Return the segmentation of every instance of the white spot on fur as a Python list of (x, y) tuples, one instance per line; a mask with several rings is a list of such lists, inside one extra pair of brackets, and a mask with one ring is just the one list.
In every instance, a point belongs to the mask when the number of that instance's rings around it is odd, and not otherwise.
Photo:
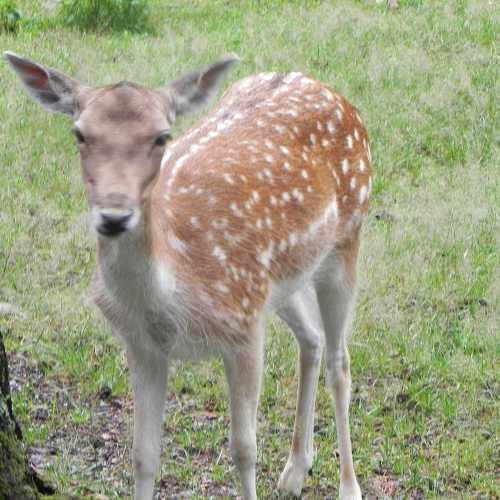
[(350, 135), (348, 135), (346, 139), (348, 149), (352, 149), (353, 147), (353, 137)]
[(342, 160), (342, 162), (341, 166), (343, 174), (345, 175), (348, 173), (349, 169), (349, 163), (347, 158), (346, 158)]
[(367, 195), (367, 187), (368, 186), (364, 185), (360, 188), (359, 193), (359, 203), (362, 204), (365, 202)]
[(201, 149), (201, 146), (197, 144), (192, 144), (189, 150), (191, 154), (195, 154), (197, 152)]
[(231, 265), (230, 263), (229, 268), (232, 274), (235, 281), (239, 281), (239, 275), (236, 267), (232, 264)]
[(340, 109), (336, 109), (335, 112), (337, 118), (340, 122), (342, 120), (343, 114), (341, 110)]
[(231, 174), (225, 173), (223, 175), (224, 180), (228, 183), (232, 185), (236, 184), (235, 183), (233, 177), (232, 178)]
[(291, 83), (297, 78), (302, 75), (301, 74), (300, 72), (289, 72), (283, 79), (283, 80), (286, 84), (290, 84)]
[(233, 246), (237, 244), (241, 241), (241, 237), (238, 235), (232, 234), (228, 231), (224, 231), (223, 234), (224, 239), (230, 243)]
[(229, 293), (230, 289), (222, 282), (221, 281), (217, 281), (212, 285), (214, 289), (222, 293), (226, 293), (225, 294)]
[(161, 162), (161, 168), (165, 168), (164, 167), (172, 155), (172, 149), (170, 148), (165, 151), (165, 152)]
[(219, 132), (223, 131), (230, 127), (233, 123), (233, 120), (225, 120), (217, 123), (216, 130)]
[(351, 190), (354, 190), (356, 187), (357, 182), (357, 178), (354, 176), (351, 178), (350, 185)]
[(211, 223), (212, 227), (213, 227), (218, 230), (222, 230), (226, 228), (228, 225), (228, 220), (224, 218), (223, 219), (217, 220), (213, 220)]
[(329, 133), (333, 135), (335, 132), (335, 127), (333, 121), (331, 121), (331, 120), (327, 122), (327, 128)]
[(170, 246), (176, 251), (182, 254), (187, 254), (188, 244), (178, 238), (173, 231), (168, 231), (167, 234), (167, 240)]
[(292, 169), (292, 168), (289, 162), (284, 162), (283, 167), (286, 171), (291, 171)]
[(324, 138), (323, 138), (321, 142), (322, 146), (326, 148), (330, 146), (331, 144), (331, 143), (328, 139)]
[(272, 260), (274, 247), (275, 245), (274, 241), (271, 240), (266, 250), (265, 250), (258, 255), (258, 260), (267, 268), (269, 268)]
[(304, 179), (308, 179), (309, 175), (307, 171), (304, 169), (301, 170), (301, 175)]
[(292, 192), (292, 195), (295, 199), (301, 203), (304, 201), (304, 196), (302, 192), (296, 188), (294, 188)]
[(329, 101), (333, 101), (333, 95), (328, 89), (324, 88), (323, 88), (321, 92), (322, 95)]
[(222, 262), (226, 260), (227, 256), (224, 250), (220, 247), (216, 245), (215, 245), (213, 249), (212, 254), (214, 256), (220, 261)]

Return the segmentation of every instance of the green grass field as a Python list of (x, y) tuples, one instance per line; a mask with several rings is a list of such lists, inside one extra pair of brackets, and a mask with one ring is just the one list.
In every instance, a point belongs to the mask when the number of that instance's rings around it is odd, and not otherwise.
[[(355, 467), (366, 498), (500, 498), (499, 463), (499, 357), (500, 69), (500, 8), (495, 0), (401, 0), (399, 9), (389, 10), (373, 1), (275, 1), (170, 0), (156, 3), (156, 35), (84, 34), (54, 24), (48, 29), (36, 23), (14, 34), (0, 34), (0, 50), (12, 50), (73, 75), (85, 83), (100, 84), (126, 79), (156, 86), (231, 51), (243, 58), (231, 81), (262, 70), (301, 70), (335, 87), (358, 107), (370, 133), (376, 178), (371, 212), (364, 227), (357, 313), (351, 343), (353, 386), (351, 422)], [(124, 499), (133, 488), (129, 454), (131, 435), (131, 398), (123, 352), (86, 294), (95, 260), (86, 214), (86, 203), (69, 119), (48, 115), (28, 98), (5, 63), (0, 65), (0, 301), (18, 305), (19, 313), (0, 317), (11, 358), (15, 403), (34, 461), (68, 498), (98, 495)], [(236, 477), (228, 452), (228, 410), (221, 362), (176, 363), (170, 380), (158, 498), (236, 496)], [(292, 337), (276, 319), (269, 324), (266, 359), (267, 368), (259, 416), (258, 497), (272, 498), (290, 446), (296, 391), (296, 349)], [(303, 499), (336, 498), (339, 481), (333, 408), (322, 379), (316, 414), (317, 457)], [(24, 13), (51, 14), (24, 1)], [(184, 120), (177, 129), (179, 134), (191, 124)]]

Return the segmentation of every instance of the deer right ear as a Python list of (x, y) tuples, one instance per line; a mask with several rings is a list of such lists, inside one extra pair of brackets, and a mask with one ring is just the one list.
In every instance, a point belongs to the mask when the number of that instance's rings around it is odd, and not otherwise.
[(14, 70), (18, 75), (26, 88), (33, 98), (49, 111), (62, 113), (74, 116), (77, 108), (75, 96), (79, 87), (77, 82), (64, 74), (52, 69), (46, 68), (36, 63), (21, 57), (11, 52), (5, 52), (4, 55)]
[(162, 92), (166, 91), (174, 105), (174, 112), (176, 116), (181, 116), (197, 112), (209, 103), (219, 90), (228, 72), (235, 63), (239, 62), (239, 58), (234, 55), (228, 55), (204, 69), (192, 72), (179, 79), (172, 82)]

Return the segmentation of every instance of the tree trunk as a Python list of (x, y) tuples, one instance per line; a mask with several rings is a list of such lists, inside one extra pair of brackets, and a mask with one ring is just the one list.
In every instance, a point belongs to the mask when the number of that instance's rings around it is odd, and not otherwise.
[(38, 477), (28, 463), (22, 441), (22, 435), (21, 430), (13, 415), (9, 383), (8, 364), (1, 331), (0, 332), (0, 500), (37, 500), (41, 498), (41, 493), (47, 494), (53, 492)]

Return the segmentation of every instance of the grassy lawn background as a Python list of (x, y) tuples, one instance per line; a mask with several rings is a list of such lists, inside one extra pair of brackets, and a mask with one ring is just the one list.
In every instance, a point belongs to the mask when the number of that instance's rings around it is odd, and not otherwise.
[[(0, 34), (0, 50), (12, 50), (69, 73), (85, 83), (102, 84), (125, 79), (156, 86), (231, 51), (243, 58), (231, 81), (262, 70), (301, 70), (335, 87), (358, 107), (370, 133), (376, 177), (371, 213), (364, 228), (357, 312), (351, 344), (353, 387), (351, 421), (355, 465), (363, 492), (370, 498), (499, 498), (498, 368), (500, 191), (499, 47), (500, 19), (497, 1), (401, 1), (400, 8), (390, 11), (372, 1), (243, 2), (170, 0), (156, 3), (156, 35), (84, 34), (56, 25), (21, 30), (17, 35)], [(86, 202), (69, 120), (47, 114), (27, 97), (4, 62), (0, 64), (0, 301), (19, 305), (21, 313), (0, 318), (11, 356), (16, 407), (35, 461), (66, 496), (103, 495), (121, 499), (131, 491), (130, 445), (131, 401), (123, 352), (88, 299), (87, 291), (95, 259), (92, 238), (88, 233)], [(235, 495), (236, 478), (228, 453), (228, 406), (220, 361), (175, 364), (170, 380), (159, 498), (191, 493), (194, 498)], [(294, 340), (277, 320), (269, 324), (267, 368), (259, 416), (258, 497), (272, 498), (291, 442), (296, 389)], [(339, 482), (333, 409), (322, 378), (316, 414), (317, 458), (303, 498), (336, 497)], [(36, 3), (24, 2), (24, 11), (50, 16)], [(179, 134), (191, 124), (184, 120), (178, 127)]]

